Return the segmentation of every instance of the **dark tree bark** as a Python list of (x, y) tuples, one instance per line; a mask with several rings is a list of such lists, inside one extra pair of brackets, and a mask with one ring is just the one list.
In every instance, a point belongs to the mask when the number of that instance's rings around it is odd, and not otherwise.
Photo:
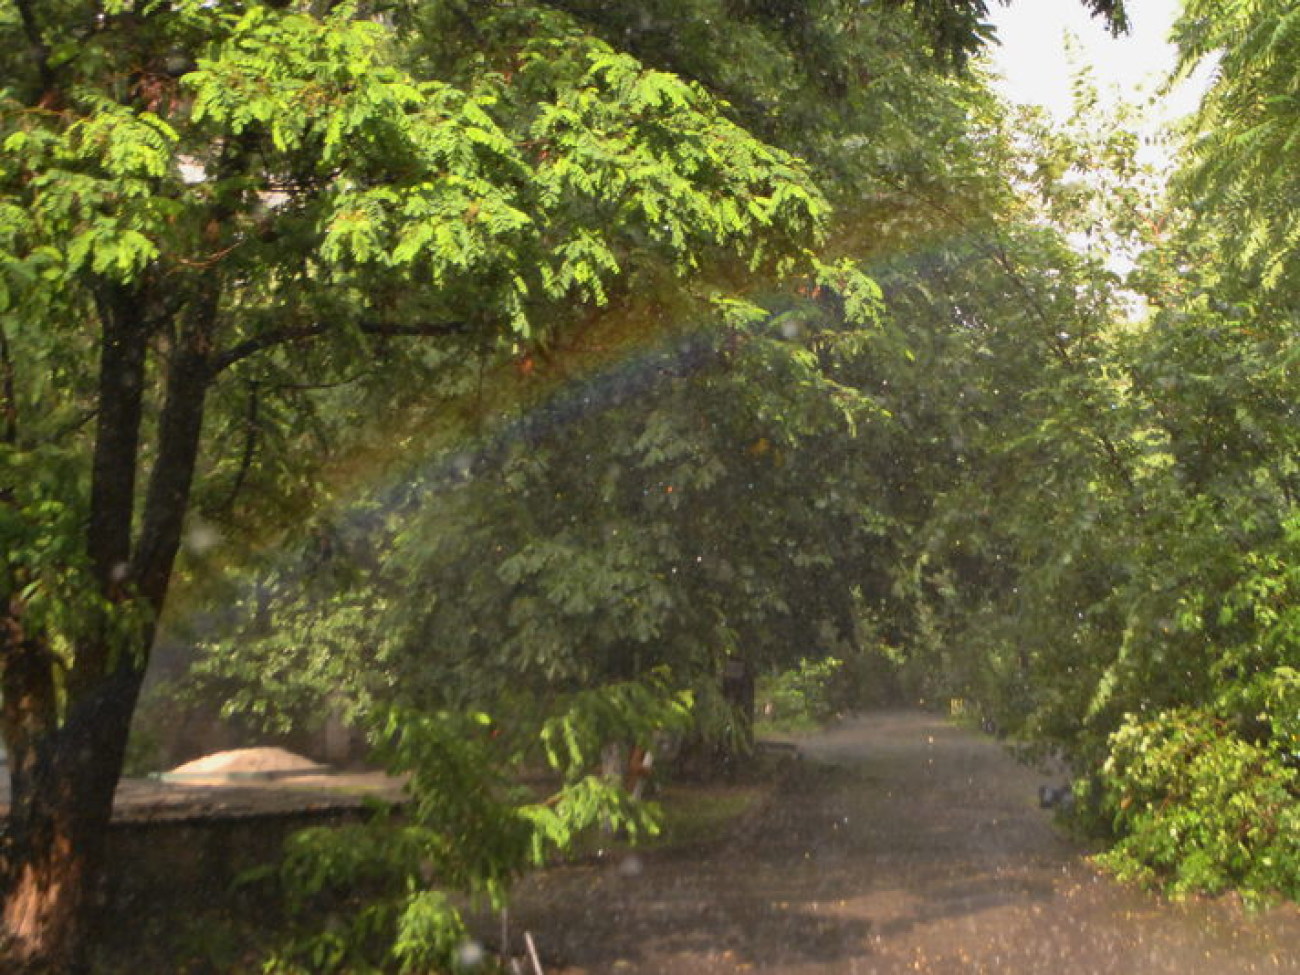
[[(21, 601), (11, 600), (0, 628), (0, 724), (10, 755), (11, 807), (4, 849), (0, 971), (24, 973), (65, 973), (85, 970), (85, 935), (97, 906), (114, 794), (122, 769), (131, 723), (180, 541), (199, 450), (206, 394), (211, 374), (207, 356), (217, 308), (216, 281), (190, 303), (166, 367), (166, 390), (150, 482), (134, 542), (140, 439), (149, 344), (163, 323), (150, 320), (147, 290), (107, 287), (96, 295), (102, 330), (97, 422), (86, 546), (93, 582), (108, 608), (104, 618), (89, 621), (66, 672), (50, 648), (25, 629)], [(121, 614), (115, 627), (107, 614)]]
[(734, 709), (739, 726), (740, 739), (746, 751), (751, 750), (753, 746), (753, 729), (755, 706), (755, 678), (752, 665), (748, 661), (738, 657), (731, 657), (725, 660), (722, 679), (722, 696)]
[(5, 971), (24, 973), (70, 973), (84, 970), (85, 930), (96, 903), (95, 894), (103, 864), (113, 796), (122, 766), (129, 729), (144, 670), (125, 654), (116, 668), (71, 706), (57, 727), (51, 699), (44, 697), (52, 688), (49, 663), (38, 658), (44, 648), (28, 646), (26, 664), (5, 666), (4, 725), (25, 724), (30, 733), (25, 746), (14, 751), (11, 737), (11, 805), (5, 851), (7, 882), (3, 911)]

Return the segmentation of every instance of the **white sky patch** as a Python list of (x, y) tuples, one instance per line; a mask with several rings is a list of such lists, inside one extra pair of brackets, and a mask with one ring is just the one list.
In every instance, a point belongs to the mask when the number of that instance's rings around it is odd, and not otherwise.
[[(1150, 104), (1176, 64), (1176, 52), (1167, 37), (1181, 7), (1181, 0), (1137, 0), (1130, 4), (1131, 33), (1112, 38), (1101, 19), (1092, 17), (1080, 0), (1017, 0), (1009, 7), (991, 5), (991, 19), (997, 28), (1000, 45), (992, 48), (990, 62), (1003, 79), (996, 86), (1004, 96), (1015, 102), (1043, 105), (1058, 118), (1068, 117), (1071, 105), (1071, 80), (1080, 65), (1091, 66), (1102, 98), (1113, 104), (1123, 100), (1138, 106)], [(1194, 110), (1208, 78), (1208, 70), (1202, 70), (1151, 105), (1151, 123), (1170, 122)], [(1067, 35), (1074, 39), (1075, 52), (1067, 53)]]
[[(1138, 160), (1167, 175), (1176, 163), (1172, 126), (1195, 111), (1213, 73), (1212, 65), (1204, 64), (1168, 91), (1164, 90), (1177, 63), (1177, 50), (1168, 38), (1182, 7), (1182, 0), (1129, 0), (1130, 32), (1117, 37), (1110, 34), (1103, 19), (1093, 17), (1080, 0), (1014, 0), (1008, 8), (991, 2), (990, 15), (1000, 43), (989, 48), (988, 61), (995, 75), (994, 87), (1002, 96), (1015, 103), (1042, 106), (1061, 123), (1072, 115), (1072, 82), (1082, 68), (1088, 67), (1100, 99), (1100, 113), (1125, 104), (1139, 111), (1134, 127), (1142, 140)], [(1132, 254), (1114, 253), (1108, 263), (1119, 274), (1132, 269)], [(1073, 242), (1085, 250), (1085, 241)]]

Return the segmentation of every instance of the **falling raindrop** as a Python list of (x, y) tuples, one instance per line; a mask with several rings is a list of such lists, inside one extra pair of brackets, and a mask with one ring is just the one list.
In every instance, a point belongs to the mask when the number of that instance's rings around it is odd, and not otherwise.
[(620, 876), (627, 877), (636, 877), (642, 874), (644, 867), (643, 862), (639, 856), (635, 854), (630, 854), (621, 861), (618, 867), (618, 872)]
[(468, 452), (461, 452), (454, 456), (451, 463), (452, 468), (457, 476), (463, 480), (467, 480), (472, 476), (473, 470), (473, 458)]
[(196, 555), (204, 555), (221, 543), (221, 536), (216, 528), (196, 518), (191, 525), (185, 537), (185, 547)]
[(455, 957), (458, 970), (473, 970), (483, 965), (486, 959), (486, 953), (482, 945), (475, 941), (470, 940), (464, 942), (457, 948)]

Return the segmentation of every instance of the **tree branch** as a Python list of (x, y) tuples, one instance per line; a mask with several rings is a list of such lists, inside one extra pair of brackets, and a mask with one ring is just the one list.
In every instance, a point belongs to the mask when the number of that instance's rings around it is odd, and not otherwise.
[(32, 0), (15, 0), (28, 42), (30, 56), (38, 72), (42, 91), (42, 95), (52, 90), (55, 86), (55, 74), (49, 62), (50, 50), (42, 37), (32, 9)]
[[(275, 329), (250, 338), (215, 355), (211, 360), (211, 375), (215, 376), (231, 366), (258, 353), (277, 347), (305, 341), (322, 336), (335, 327), (322, 323), (313, 324), (294, 328)], [(469, 330), (466, 322), (431, 323), (407, 325), (392, 325), (384, 323), (371, 322), (359, 324), (358, 328), (364, 334), (381, 337), (436, 337), (463, 334)]]
[(169, 366), (163, 407), (158, 420), (156, 457), (149, 481), (140, 522), (139, 543), (133, 557), (131, 577), (156, 613), (162, 610), (189, 503), (201, 441), (206, 398), (212, 375), (207, 351), (218, 313), (221, 282), (215, 274), (204, 283), (192, 302)]
[(228, 512), (232, 511), (245, 483), (256, 453), (260, 430), (259, 409), (260, 396), (258, 383), (250, 382), (248, 386), (248, 403), (245, 421), (245, 438), (237, 472), (229, 494), (220, 509)]
[(101, 328), (95, 440), (93, 450), (89, 524), (87, 530), (87, 550), (95, 566), (96, 575), (105, 595), (117, 589), (121, 568), (129, 562), (131, 547), (131, 528), (138, 464), (138, 452), (146, 375), (146, 359), (151, 327), (145, 316), (141, 297), (137, 290), (123, 285), (104, 283), (94, 293)]
[(12, 444), (17, 441), (18, 431), (18, 415), (16, 393), (15, 372), (5, 329), (0, 324), (0, 442)]

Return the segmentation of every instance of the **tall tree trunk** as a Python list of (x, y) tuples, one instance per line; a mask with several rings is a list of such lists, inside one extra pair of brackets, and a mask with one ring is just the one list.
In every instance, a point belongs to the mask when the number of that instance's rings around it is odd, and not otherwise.
[(36, 975), (84, 971), (86, 934), (96, 908), (116, 787), (121, 773), (131, 723), (178, 548), (198, 454), (208, 382), (209, 333), (217, 311), (215, 279), (212, 288), (189, 302), (190, 312), (169, 361), (154, 464), (136, 543), (132, 545), (141, 417), (150, 326), (143, 293), (120, 286), (104, 287), (96, 297), (102, 326), (99, 403), (86, 549), (96, 586), (113, 613), (121, 613), (129, 636), (105, 617), (88, 622), (57, 693), (57, 663), (44, 635), (24, 632), (22, 607), (15, 598), (0, 626), (0, 718), (11, 761), (11, 809), (4, 851), (0, 971)]
[[(71, 666), (56, 657), (48, 633), (29, 628), (25, 605), (17, 594), (11, 596), (0, 631), (0, 724), (9, 752), (11, 796), (3, 865), (4, 901), (0, 914), (4, 972), (78, 972), (93, 884), (101, 868), (113, 799), (154, 626), (146, 620), (136, 629), (134, 647), (112, 638), (106, 618), (81, 620), (85, 636), (78, 640)], [(128, 598), (128, 573), (149, 327), (140, 312), (143, 300), (138, 288), (107, 283), (95, 294), (101, 325), (97, 422), (86, 543), (91, 585), (114, 607)]]
[[(144, 671), (131, 662), (136, 654), (121, 654), (123, 664), (74, 705), (58, 726), (33, 737), (11, 739), (11, 804), (5, 850), (6, 891), (3, 909), (4, 943), (3, 970), (28, 975), (81, 972), (85, 968), (86, 929), (95, 908), (99, 877), (102, 871), (114, 792), (122, 766), (132, 716)], [(3, 711), (6, 724), (41, 725), (52, 712), (42, 699), (42, 679), (33, 667), (28, 693), (21, 693), (21, 668), (8, 667)]]

